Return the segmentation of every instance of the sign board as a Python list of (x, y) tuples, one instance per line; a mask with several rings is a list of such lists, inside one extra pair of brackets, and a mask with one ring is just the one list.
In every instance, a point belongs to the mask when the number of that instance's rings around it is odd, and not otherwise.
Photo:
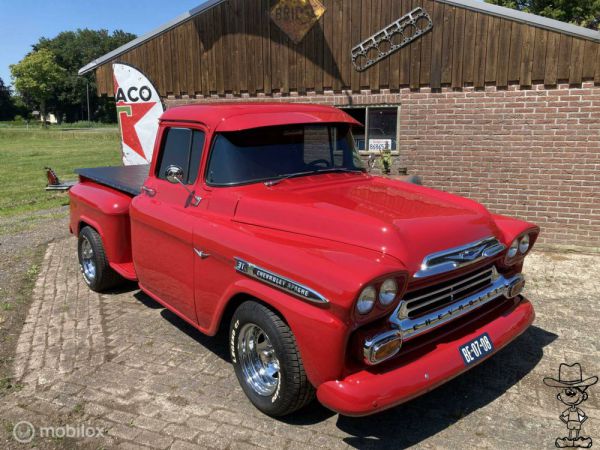
[(379, 150), (379, 151), (388, 149), (389, 150), (393, 149), (392, 148), (392, 140), (390, 139), (369, 139), (369, 146), (368, 150)]
[(134, 165), (149, 164), (151, 160), (159, 124), (159, 119), (164, 110), (160, 97), (156, 89), (146, 76), (137, 69), (129, 65), (117, 62), (113, 67), (115, 100), (122, 139), (123, 165)]
[(298, 44), (310, 30), (318, 20), (322, 17), (326, 10), (322, 3), (318, 0), (278, 0), (271, 10), (271, 18), (274, 22), (294, 43)]

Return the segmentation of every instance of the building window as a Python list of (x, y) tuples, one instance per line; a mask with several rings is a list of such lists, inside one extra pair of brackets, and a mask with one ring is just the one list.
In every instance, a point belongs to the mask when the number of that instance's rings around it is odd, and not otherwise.
[(398, 107), (390, 108), (378, 108), (368, 108), (368, 129), (367, 133), (368, 145), (368, 151), (375, 151), (388, 150), (397, 151), (397, 131), (398, 111)]
[(359, 151), (366, 153), (374, 153), (378, 154), (383, 150), (388, 149), (397, 154), (398, 149), (398, 106), (388, 107), (379, 106), (375, 107), (355, 108), (345, 109), (345, 112), (366, 126), (362, 127), (354, 127), (353, 132)]

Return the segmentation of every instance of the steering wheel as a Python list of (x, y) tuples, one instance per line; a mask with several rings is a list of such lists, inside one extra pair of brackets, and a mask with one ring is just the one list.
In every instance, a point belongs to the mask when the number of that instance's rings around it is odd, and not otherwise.
[(322, 159), (317, 159), (308, 163), (308, 166), (315, 167), (316, 167), (321, 164), (324, 164), (324, 168), (330, 168), (331, 166), (330, 162), (328, 160)]

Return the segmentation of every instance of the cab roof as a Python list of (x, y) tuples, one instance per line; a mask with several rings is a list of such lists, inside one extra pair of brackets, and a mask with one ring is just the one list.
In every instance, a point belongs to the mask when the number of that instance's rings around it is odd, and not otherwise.
[(184, 122), (198, 122), (202, 123), (212, 130), (220, 132), (231, 132), (263, 127), (298, 124), (345, 123), (352, 125), (363, 126), (360, 123), (344, 112), (334, 107), (318, 105), (283, 103), (233, 103), (229, 104), (195, 105), (180, 106), (169, 109), (161, 115), (161, 121)]

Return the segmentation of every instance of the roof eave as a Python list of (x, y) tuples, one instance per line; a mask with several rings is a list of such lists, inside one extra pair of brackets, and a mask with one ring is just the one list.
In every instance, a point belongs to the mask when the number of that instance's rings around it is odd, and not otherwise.
[[(600, 32), (571, 24), (500, 6), (473, 0), (436, 0), (436, 1), (454, 6), (488, 14), (499, 17), (517, 21), (533, 26), (543, 28), (552, 31), (566, 34), (600, 43)], [(86, 74), (101, 65), (141, 45), (147, 41), (214, 7), (228, 0), (207, 0), (206, 2), (172, 20), (158, 28), (114, 50), (91, 62), (79, 70), (79, 75)]]
[(118, 48), (94, 60), (80, 69), (78, 72), (79, 75), (83, 75), (93, 70), (99, 66), (143, 44), (147, 41), (162, 34), (192, 18), (207, 11), (208, 10), (228, 0), (208, 0), (195, 8), (192, 9), (152, 31), (141, 36)]
[(576, 37), (594, 41), (600, 43), (600, 31), (598, 31), (548, 18), (496, 5), (474, 0), (436, 0), (436, 1), (458, 7), (469, 9), (478, 12), (489, 14), (497, 17), (504, 18), (524, 23), (529, 25), (546, 29), (552, 31), (567, 34)]

